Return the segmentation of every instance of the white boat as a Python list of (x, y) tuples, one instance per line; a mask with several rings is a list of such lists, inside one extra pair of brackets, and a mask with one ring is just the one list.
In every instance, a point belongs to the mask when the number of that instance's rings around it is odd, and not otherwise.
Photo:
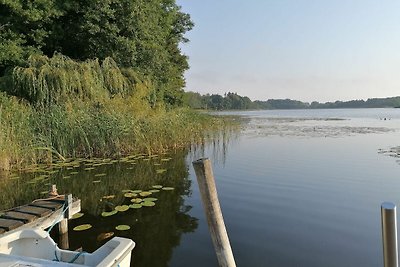
[(92, 253), (80, 252), (59, 249), (54, 241), (47, 232), (41, 229), (24, 229), (0, 236), (0, 267), (38, 267), (57, 266), (62, 267), (71, 266), (86, 266), (109, 267), (113, 266), (126, 267), (130, 267), (131, 252), (135, 245), (133, 241), (129, 239), (118, 237), (114, 237), (98, 249)]

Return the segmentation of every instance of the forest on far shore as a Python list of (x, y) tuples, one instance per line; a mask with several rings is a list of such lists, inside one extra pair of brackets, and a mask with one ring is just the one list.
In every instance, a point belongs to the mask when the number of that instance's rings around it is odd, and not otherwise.
[(248, 96), (241, 96), (236, 93), (229, 92), (222, 96), (218, 94), (211, 94), (202, 95), (196, 92), (186, 92), (184, 96), (184, 102), (192, 108), (197, 109), (228, 110), (264, 109), (320, 109), (343, 108), (391, 108), (400, 107), (400, 96), (383, 98), (370, 98), (366, 100), (360, 100), (340, 101), (321, 103), (316, 101), (310, 102), (312, 103), (288, 99), (269, 99), (265, 101), (256, 100), (252, 101)]

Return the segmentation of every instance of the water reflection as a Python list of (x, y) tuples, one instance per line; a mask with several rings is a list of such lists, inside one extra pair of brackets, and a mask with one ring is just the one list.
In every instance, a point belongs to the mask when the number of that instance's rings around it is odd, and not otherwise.
[[(239, 139), (241, 132), (239, 129), (225, 129), (225, 131), (222, 131), (217, 135), (210, 141), (206, 143), (200, 144), (193, 144), (190, 148), (190, 153), (188, 153), (188, 161), (192, 162), (200, 158), (211, 157), (212, 162), (219, 164), (224, 165), (227, 157), (229, 146), (239, 141)], [(248, 121), (242, 120), (241, 119), (243, 127)]]
[[(188, 177), (188, 168), (184, 159), (188, 151), (182, 151), (174, 154), (146, 156), (142, 155), (123, 159), (119, 161), (109, 160), (100, 160), (72, 161), (67, 164), (61, 164), (50, 167), (40, 166), (30, 173), (7, 175), (1, 184), (2, 193), (0, 197), (1, 209), (27, 203), (32, 200), (39, 197), (41, 191), (46, 191), (50, 184), (57, 184), (60, 193), (71, 193), (82, 200), (82, 211), (85, 215), (81, 218), (70, 221), (69, 245), (72, 250), (82, 247), (84, 251), (92, 252), (109, 239), (102, 240), (97, 237), (101, 234), (114, 232), (118, 236), (123, 236), (133, 239), (137, 245), (133, 253), (134, 266), (167, 266), (172, 254), (173, 248), (179, 245), (182, 233), (194, 232), (198, 226), (197, 218), (188, 215), (192, 207), (185, 204), (185, 198), (191, 195), (190, 187), (191, 183)], [(123, 204), (132, 204), (129, 198), (124, 197), (123, 190), (129, 189), (134, 190), (138, 189), (145, 190), (152, 189), (152, 185), (161, 185), (165, 187), (173, 187), (175, 190), (155, 192), (150, 196), (157, 198), (156, 205), (152, 207), (143, 207), (139, 209), (130, 209), (125, 212), (119, 212), (115, 215), (108, 217), (102, 217), (101, 213)], [(92, 224), (93, 228), (80, 232), (71, 231), (75, 226), (87, 223)], [(131, 229), (127, 231), (119, 231), (114, 228), (121, 224), (129, 225)], [(104, 199), (103, 196), (115, 196)]]

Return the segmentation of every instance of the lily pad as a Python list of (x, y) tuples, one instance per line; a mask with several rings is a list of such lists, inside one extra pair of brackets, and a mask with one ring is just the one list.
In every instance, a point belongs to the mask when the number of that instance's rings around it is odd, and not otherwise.
[(135, 193), (141, 193), (143, 191), (141, 190), (133, 190), (130, 192)]
[(100, 180), (96, 180), (91, 183), (100, 183), (102, 181)]
[(72, 218), (72, 219), (76, 219), (81, 217), (85, 214), (81, 213), (77, 213), (73, 215)]
[(130, 226), (128, 225), (119, 225), (115, 227), (116, 230), (123, 231), (131, 229), (130, 228)]
[(128, 210), (129, 208), (129, 206), (127, 205), (123, 205), (121, 206), (116, 206), (115, 209), (117, 211), (124, 212)]
[(163, 187), (162, 190), (169, 191), (174, 190), (174, 188), (172, 187)]
[(139, 203), (143, 201), (141, 198), (133, 198), (135, 199), (131, 199), (131, 202), (135, 203)]
[(133, 209), (138, 209), (142, 207), (142, 204), (134, 203), (136, 204), (132, 204), (128, 206)]
[(94, 170), (96, 168), (90, 167), (86, 168), (83, 170)]
[(152, 193), (148, 191), (144, 191), (138, 194), (141, 196), (144, 197), (151, 195)]
[(159, 189), (160, 189), (164, 186), (160, 185), (153, 185), (152, 188)]
[(144, 201), (146, 202), (142, 202), (141, 205), (143, 206), (150, 207), (155, 206), (155, 203), (151, 201)]
[(161, 191), (157, 189), (152, 189), (148, 191), (152, 193), (157, 193)]
[(157, 169), (156, 172), (157, 174), (161, 174), (167, 171), (167, 169)]
[(132, 198), (137, 196), (137, 194), (136, 193), (132, 193), (128, 192), (129, 193), (125, 193), (124, 196), (128, 198)]
[(121, 193), (126, 193), (131, 192), (133, 191), (129, 189), (125, 189), (121, 191), (123, 192)]
[(156, 198), (151, 197), (149, 198), (144, 198), (143, 200), (144, 202), (148, 201), (153, 202), (159, 200)]
[(80, 225), (73, 228), (74, 231), (82, 231), (87, 230), (93, 227), (92, 226), (91, 224), (82, 224), (84, 225)]
[(100, 177), (108, 175), (105, 173), (101, 173), (93, 175), (96, 177)]
[(108, 196), (103, 196), (102, 199), (111, 199), (115, 198), (115, 195), (106, 195)]
[(114, 211), (106, 212), (102, 212), (101, 216), (102, 215), (104, 217), (108, 217), (113, 215), (117, 213), (119, 211), (115, 210), (112, 210)]

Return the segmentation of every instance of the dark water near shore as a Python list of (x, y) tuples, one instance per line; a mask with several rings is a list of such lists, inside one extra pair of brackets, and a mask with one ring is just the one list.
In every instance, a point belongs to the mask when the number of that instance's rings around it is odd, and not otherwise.
[[(380, 220), (380, 204), (385, 201), (400, 202), (400, 165), (393, 153), (385, 153), (393, 147), (400, 146), (400, 109), (351, 109), (347, 110), (307, 110), (228, 112), (222, 114), (238, 115), (249, 118), (241, 134), (230, 138), (229, 142), (212, 143), (203, 149), (160, 155), (153, 158), (139, 157), (103, 165), (101, 161), (76, 163), (74, 167), (61, 166), (44, 170), (49, 177), (40, 177), (41, 174), (17, 175), (2, 179), (0, 202), (1, 210), (40, 196), (40, 192), (46, 190), (49, 184), (56, 183), (61, 192), (71, 192), (82, 199), (83, 217), (70, 221), (70, 245), (72, 249), (80, 247), (87, 251), (92, 251), (105, 242), (97, 240), (98, 234), (113, 231), (117, 235), (132, 238), (137, 244), (133, 254), (132, 266), (200, 266), (217, 266), (216, 260), (203, 212), (191, 161), (203, 155), (212, 159), (222, 209), (238, 266), (383, 266), (382, 259)], [(155, 206), (121, 212), (110, 217), (100, 217), (101, 212), (112, 209), (115, 205), (130, 204), (121, 191), (125, 189), (138, 189), (147, 190), (157, 184), (176, 188), (172, 191), (161, 191), (150, 196), (158, 198)], [(81, 232), (74, 232), (71, 228), (84, 223), (91, 223), (94, 228)], [(120, 224), (130, 225), (131, 229), (123, 232), (113, 229)], [(114, 199), (101, 199), (110, 195), (115, 195)], [(157, 173), (160, 168), (167, 171)]]

